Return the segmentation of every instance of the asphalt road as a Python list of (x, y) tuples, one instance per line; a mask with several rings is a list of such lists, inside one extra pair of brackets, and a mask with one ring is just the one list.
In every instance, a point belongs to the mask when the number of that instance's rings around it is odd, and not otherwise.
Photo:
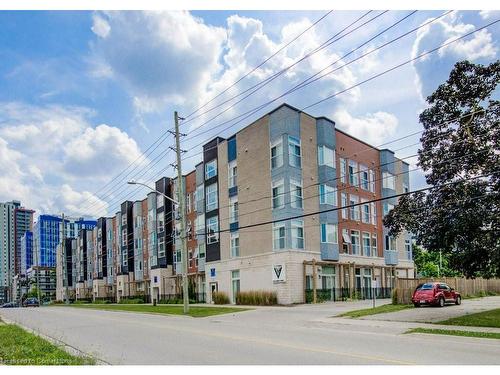
[(370, 302), (336, 303), (290, 307), (261, 308), (251, 311), (205, 318), (196, 318), (95, 310), (66, 307), (48, 307), (24, 309), (0, 309), (0, 316), (52, 337), (110, 364), (387, 364), (500, 364), (500, 342), (495, 340), (433, 335), (403, 334), (413, 323), (343, 319), (330, 317), (343, 311), (370, 306)]

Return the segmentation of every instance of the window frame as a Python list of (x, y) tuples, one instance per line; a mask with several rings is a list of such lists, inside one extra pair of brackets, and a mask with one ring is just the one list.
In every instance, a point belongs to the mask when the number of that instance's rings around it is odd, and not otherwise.
[[(205, 163), (205, 180), (209, 180), (209, 179), (214, 177), (217, 176), (217, 158), (215, 158)], [(214, 166), (211, 168), (212, 164)], [(213, 173), (213, 175), (210, 174)]]
[[(216, 182), (205, 187), (205, 208), (206, 212), (212, 211), (217, 209), (218, 207), (218, 186), (217, 182)], [(215, 197), (214, 202), (210, 201), (209, 197), (211, 197), (213, 196)], [(211, 191), (211, 187), (212, 188), (215, 187), (215, 191)]]
[[(271, 170), (278, 168), (283, 166), (284, 160), (283, 146), (283, 142), (282, 138), (280, 138), (270, 144), (270, 162)], [(273, 157), (273, 149), (277, 150), (276, 151), (276, 153)], [(276, 165), (273, 165), (273, 161), (277, 160)]]
[[(300, 139), (289, 135), (288, 138), (288, 147), (289, 165), (293, 167), (300, 168), (301, 168), (302, 162), (301, 141)], [(292, 162), (292, 160), (298, 160), (298, 164), (297, 166), (295, 162)], [(298, 153), (297, 155), (297, 151), (298, 149)]]
[[(295, 179), (290, 179), (290, 204), (292, 208), (303, 209), (303, 192), (302, 181), (294, 180)], [(300, 191), (300, 195), (297, 194), (297, 191)]]

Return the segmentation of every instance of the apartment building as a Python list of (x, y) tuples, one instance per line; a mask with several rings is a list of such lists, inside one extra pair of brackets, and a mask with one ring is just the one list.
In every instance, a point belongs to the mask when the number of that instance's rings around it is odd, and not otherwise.
[[(225, 140), (219, 136), (203, 146), (203, 166), (195, 168), (199, 173), (203, 172), (203, 185), (205, 232), (207, 292), (225, 291), (234, 303), (237, 292), (245, 290), (272, 290), (277, 292), (279, 304), (304, 303), (308, 289), (332, 289), (332, 299), (337, 288), (358, 289), (370, 289), (374, 284), (380, 287), (390, 287), (390, 282), (395, 275), (413, 276), (412, 252), (404, 246), (411, 237), (405, 233), (398, 239), (389, 238), (382, 222), (384, 210), (390, 209), (391, 200), (383, 201), (386, 205), (371, 200), (390, 196), (409, 187), (407, 164), (394, 158), (394, 154), (388, 150), (380, 150), (357, 139), (338, 129), (333, 121), (324, 117), (314, 117), (284, 104)], [(256, 227), (244, 228), (255, 223), (267, 223)], [(353, 206), (339, 211), (338, 206)]]
[(15, 210), (20, 207), (20, 201), (14, 201), (10, 202), (0, 203), (0, 304), (11, 300), (15, 265), (16, 236), (15, 225)]
[(21, 260), (22, 256), (21, 252), (22, 240), (23, 235), (28, 231), (32, 232), (33, 228), (33, 216), (35, 211), (33, 210), (22, 207), (16, 207), (14, 213), (14, 221), (15, 229), (14, 227), (15, 237), (15, 249), (14, 264), (15, 262), (14, 273), (17, 274), (23, 274), (21, 270)]

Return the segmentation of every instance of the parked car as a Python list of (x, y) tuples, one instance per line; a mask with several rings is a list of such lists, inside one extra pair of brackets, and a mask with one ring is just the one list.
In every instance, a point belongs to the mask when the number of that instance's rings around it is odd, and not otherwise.
[(38, 307), (40, 306), (39, 302), (37, 298), (28, 298), (23, 302), (23, 306), (26, 307)]
[(449, 287), (446, 283), (434, 282), (419, 284), (413, 293), (412, 300), (415, 307), (418, 307), (422, 305), (432, 305), (442, 307), (447, 303), (454, 303), (457, 305), (461, 305), (461, 297), (460, 293)]
[(9, 303), (5, 303), (0, 307), (3, 308), (12, 308), (19, 307), (18, 303), (16, 302), (7, 302)]

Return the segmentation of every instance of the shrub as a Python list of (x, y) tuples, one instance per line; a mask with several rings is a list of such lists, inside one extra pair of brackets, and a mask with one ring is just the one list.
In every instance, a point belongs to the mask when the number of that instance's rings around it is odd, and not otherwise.
[(107, 304), (111, 303), (111, 301), (103, 299), (97, 299), (91, 302), (94, 304)]
[(393, 305), (397, 305), (398, 303), (397, 289), (396, 288), (392, 290), (391, 295), (392, 303)]
[(212, 294), (212, 298), (215, 304), (221, 304), (219, 305), (225, 304), (229, 304), (230, 302), (229, 298), (226, 293), (222, 292), (213, 292)]
[(243, 305), (262, 305), (260, 306), (277, 305), (277, 293), (273, 291), (266, 291), (260, 290), (258, 291), (251, 291), (241, 292), (237, 293), (236, 298), (236, 304)]
[(122, 304), (141, 304), (145, 303), (143, 298), (139, 298), (141, 297), (137, 298), (125, 298), (120, 300), (119, 303)]

